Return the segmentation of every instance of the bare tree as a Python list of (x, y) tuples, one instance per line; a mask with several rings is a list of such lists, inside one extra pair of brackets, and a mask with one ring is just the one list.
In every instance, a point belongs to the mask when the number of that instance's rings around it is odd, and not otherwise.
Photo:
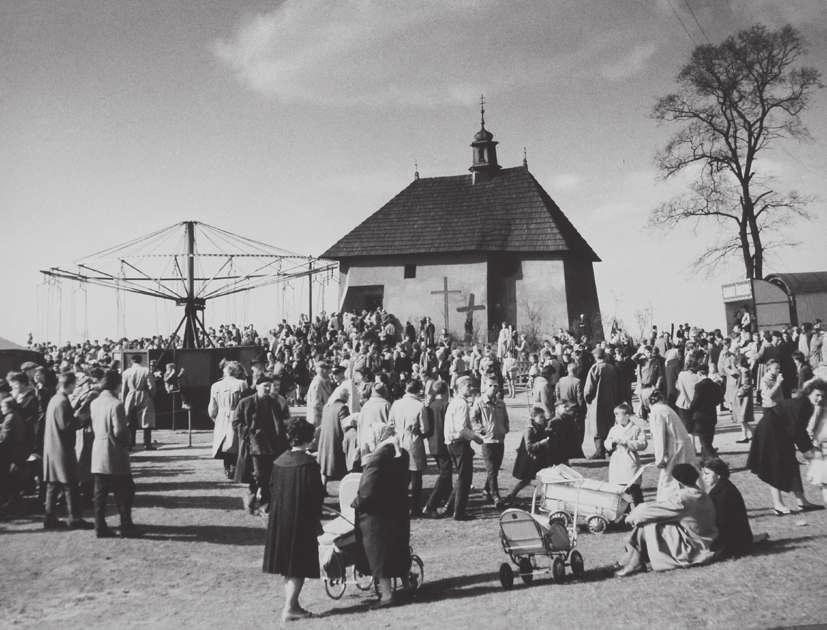
[(653, 226), (670, 228), (687, 221), (699, 223), (717, 222), (723, 229), (721, 240), (711, 244), (695, 262), (695, 266), (712, 268), (732, 255), (741, 254), (747, 278), (762, 278), (766, 250), (774, 247), (793, 244), (779, 236), (778, 228), (799, 217), (810, 218), (805, 209), (808, 199), (794, 192), (777, 192), (771, 178), (757, 172), (757, 156), (775, 141), (782, 138), (808, 139), (809, 134), (801, 119), (814, 90), (823, 87), (818, 69), (795, 66), (805, 51), (803, 39), (791, 25), (772, 31), (758, 25), (728, 38), (719, 45), (696, 46), (689, 63), (678, 74), (679, 91), (659, 99), (652, 112), (657, 121), (680, 124), (680, 128), (655, 159), (660, 172), (667, 179), (694, 166), (700, 167), (699, 174), (689, 193), (663, 203), (652, 212), (649, 223)]

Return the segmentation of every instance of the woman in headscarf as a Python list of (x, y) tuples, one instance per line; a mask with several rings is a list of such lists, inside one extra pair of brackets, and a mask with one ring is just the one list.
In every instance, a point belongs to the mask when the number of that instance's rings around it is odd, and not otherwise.
[(410, 569), (410, 518), (407, 493), (409, 456), (406, 450), (400, 450), (394, 424), (385, 424), (377, 433), (378, 442), (363, 471), (356, 499), (353, 503), (357, 521), (357, 535), (362, 542), (371, 572), (375, 580), (379, 597), (375, 607), (384, 607), (392, 604), (391, 578), (399, 577), (406, 586)]
[(660, 469), (660, 474), (657, 489), (657, 501), (665, 500), (671, 495), (677, 484), (672, 475), (672, 471), (676, 465), (683, 463), (695, 464), (696, 454), (693, 441), (680, 417), (665, 403), (663, 394), (656, 390), (649, 396), (650, 410), (649, 420), (652, 437), (651, 441), (654, 453), (656, 466)]

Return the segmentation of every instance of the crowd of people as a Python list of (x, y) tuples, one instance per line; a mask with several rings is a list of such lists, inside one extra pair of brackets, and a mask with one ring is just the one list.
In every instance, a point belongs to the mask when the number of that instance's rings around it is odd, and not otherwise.
[[(270, 517), (265, 570), (296, 577), (284, 563), (292, 548), (280, 537), (296, 525), (284, 519), (284, 468), (300, 468), (306, 482), (310, 452), (320, 481), (318, 497), (313, 491), (300, 501), (321, 502), (329, 483), (359, 470), (380, 494), (373, 467), (397, 470), (397, 458), (404, 456), (404, 474), (385, 473), (405, 486), (396, 490), (405, 501), (383, 501), (381, 511), (394, 504), (395, 531), (413, 518), (472, 519), (468, 506), (476, 444), (486, 468), (484, 500), (498, 510), (513, 504), (540, 469), (577, 458), (608, 459), (610, 481), (629, 486), (635, 507), (626, 519), (634, 528), (620, 576), (635, 573), (647, 559), (655, 569), (705, 562), (716, 554), (715, 493), (728, 498), (717, 509), (732, 523), (746, 518), (730, 509), (736, 492), (714, 446), (718, 414), (727, 409), (750, 449), (748, 467), (770, 486), (774, 512), (779, 515), (814, 507), (805, 500), (795, 448), (811, 460), (809, 479), (821, 488), (827, 503), (827, 472), (823, 464), (827, 440), (824, 332), (821, 323), (761, 334), (737, 324), (729, 334), (684, 325), (636, 339), (617, 329), (601, 342), (565, 330), (535, 345), (504, 323), (494, 344), (474, 344), (437, 331), (429, 318), (403, 324), (380, 308), (360, 313), (325, 314), (290, 325), (285, 320), (262, 336), (251, 326), (223, 325), (207, 331), (215, 346), (256, 346), (259, 350), (248, 371), (238, 361), (222, 361), (223, 378), (211, 386), (208, 414), (214, 421), (212, 456), (222, 461), (227, 478), (246, 485), (244, 509)], [(130, 516), (134, 492), (128, 456), (142, 428), (144, 448), (152, 449), (153, 395), (159, 381), (167, 384), (181, 373), (154, 371), (135, 353), (124, 370), (112, 360), (112, 351), (166, 347), (178, 341), (157, 336), (141, 340), (93, 341), (60, 347), (30, 343), (45, 353), (47, 366), (27, 364), (7, 376), (0, 393), (3, 421), (0, 437), (0, 498), (9, 506), (26, 490), (24, 472), (34, 460), (36, 488), (44, 506), (44, 527), (95, 527), (99, 536), (113, 535), (103, 519), (107, 494), (113, 491), (121, 516), (121, 535), (138, 534)], [(518, 383), (526, 385), (529, 421), (519, 443), (510, 492), (502, 493), (499, 476), (511, 423), (505, 400), (515, 396)], [(641, 453), (650, 443), (660, 472), (655, 501), (646, 503), (637, 481)], [(403, 542), (387, 543), (388, 527), (374, 524), (369, 556), (381, 564)], [(288, 616), (302, 615), (297, 598), (301, 583), (288, 580)], [(421, 479), (431, 459), (438, 477), (427, 495)], [(79, 515), (83, 499), (95, 506), (95, 524), (89, 525)], [(62, 493), (70, 519), (65, 524), (55, 517), (55, 503)], [(306, 420), (291, 418), (291, 406), (306, 405)], [(688, 551), (668, 536), (688, 536), (695, 546)], [(672, 533), (648, 525), (666, 522), (681, 528)], [(793, 492), (796, 505), (785, 506), (781, 492)], [(376, 502), (361, 497), (365, 515)], [(743, 535), (729, 545), (744, 549)]]

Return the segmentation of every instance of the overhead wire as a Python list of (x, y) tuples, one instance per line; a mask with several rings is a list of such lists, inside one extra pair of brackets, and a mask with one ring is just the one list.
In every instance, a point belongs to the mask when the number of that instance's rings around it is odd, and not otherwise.
[(700, 23), (697, 17), (688, 0), (684, 0), (684, 3), (688, 10), (701, 33), (709, 44), (713, 44), (707, 35)]
[(691, 42), (692, 41), (693, 45), (697, 45), (697, 43), (689, 30), (684, 23), (674, 5), (671, 0), (667, 0), (668, 3), (673, 13)]

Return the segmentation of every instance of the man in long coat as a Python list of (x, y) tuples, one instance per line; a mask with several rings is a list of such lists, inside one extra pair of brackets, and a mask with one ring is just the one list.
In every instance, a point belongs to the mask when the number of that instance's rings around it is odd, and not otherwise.
[(81, 518), (81, 508), (78, 494), (79, 472), (75, 450), (76, 432), (82, 425), (82, 421), (76, 419), (69, 399), (75, 388), (76, 380), (75, 373), (67, 372), (60, 375), (58, 381), (58, 391), (49, 402), (45, 416), (43, 466), (43, 480), (46, 484), (46, 492), (44, 529), (57, 529), (65, 526), (54, 514), (58, 493), (62, 489), (66, 498), (66, 506), (70, 518), (68, 526), (75, 529), (88, 529), (93, 526)]
[(584, 387), (584, 398), (588, 405), (585, 423), (585, 429), (582, 447), (584, 454), (592, 459), (601, 459), (606, 456), (604, 442), (610, 428), (614, 422), (614, 408), (619, 402), (619, 387), (616, 369), (605, 361), (605, 356), (603, 348), (596, 348), (593, 353), (596, 361), (589, 370)]
[(125, 411), (130, 426), (132, 437), (132, 446), (135, 447), (137, 431), (139, 427), (143, 430), (143, 439), (145, 450), (152, 450), (151, 431), (155, 426), (155, 414), (153, 398), (155, 391), (155, 381), (150, 369), (142, 364), (142, 355), (136, 354), (131, 357), (132, 365), (124, 370), (122, 376), (122, 392)]
[(452, 486), (452, 459), (445, 441), (444, 432), (444, 427), (446, 410), (449, 403), (448, 396), (448, 385), (443, 381), (439, 381), (433, 386), (434, 394), (433, 400), (428, 404), (429, 416), (431, 423), (430, 434), (428, 438), (430, 455), (434, 458), (438, 471), (438, 476), (431, 494), (428, 499), (425, 508), (426, 515), (431, 516), (436, 515), (436, 511), (450, 495)]
[(343, 443), (344, 433), (341, 422), (351, 414), (348, 405), (350, 388), (338, 388), (324, 406), (318, 442), (318, 461), (321, 469), (322, 481), (326, 493), (328, 480), (340, 480), (346, 474), (346, 464)]
[(232, 425), (233, 414), (237, 406), (247, 389), (247, 382), (239, 377), (239, 366), (237, 362), (231, 361), (224, 364), (222, 379), (211, 386), (208, 413), (214, 423), (212, 450), (212, 457), (216, 459), (223, 459), (225, 472), (228, 479), (233, 479), (238, 450), (238, 436)]
[(393, 424), (400, 441), (400, 446), (409, 453), (409, 473), (411, 494), (410, 501), (410, 515), (415, 518), (421, 515), (422, 474), (426, 464), (426, 453), (423, 439), (430, 433), (429, 411), (420, 398), (422, 387), (421, 380), (411, 380), (406, 385), (405, 393), (403, 397), (393, 403), (389, 413), (389, 422)]
[(102, 392), (91, 402), (90, 409), (93, 437), (91, 469), (94, 479), (94, 499), (95, 529), (98, 538), (115, 536), (105, 521), (106, 504), (109, 492), (113, 492), (120, 517), (120, 536), (125, 537), (132, 537), (140, 535), (132, 520), (132, 510), (135, 488), (132, 478), (129, 458), (130, 438), (129, 426), (126, 420), (124, 407), (117, 395), (121, 386), (121, 377), (116, 371), (109, 371), (104, 376), (100, 386)]
[(260, 491), (262, 507), (270, 504), (270, 490), (269, 483), (274, 460), (287, 449), (287, 441), (284, 423), (284, 410), (271, 396), (272, 377), (266, 374), (259, 377), (254, 394), (241, 399), (237, 406), (234, 414), (233, 425), (239, 436), (240, 444), (235, 481), (248, 484), (248, 492), (244, 501), (245, 507), (249, 512), (255, 513), (255, 497)]

